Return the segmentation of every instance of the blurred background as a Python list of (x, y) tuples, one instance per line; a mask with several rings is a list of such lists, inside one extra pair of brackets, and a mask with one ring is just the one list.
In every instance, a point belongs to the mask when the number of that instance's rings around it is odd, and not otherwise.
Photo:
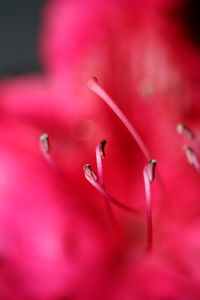
[(39, 60), (37, 54), (37, 34), (39, 29), (40, 23), (40, 18), (41, 8), (45, 0), (34, 0), (30, 1), (24, 0), (9, 0), (7, 1), (0, 1), (0, 39), (1, 43), (0, 50), (0, 76), (2, 77), (6, 75), (13, 74), (23, 73), (29, 71), (40, 71)]
[[(0, 77), (7, 75), (19, 74), (31, 71), (40, 71), (41, 69), (37, 52), (37, 40), (40, 24), (41, 9), (45, 1), (46, 0), (34, 0), (30, 1), (24, 0), (10, 0), (6, 1), (0, 1), (0, 39), (1, 43), (0, 52)], [(181, 5), (175, 13), (175, 17), (179, 18), (183, 22), (185, 29), (193, 42), (199, 47), (200, 45), (200, 0), (186, 0), (181, 2)]]
[[(40, 71), (41, 69), (37, 52), (37, 40), (40, 24), (41, 9), (45, 1), (46, 0), (34, 0), (30, 1), (24, 0), (10, 0), (6, 1), (0, 1), (0, 39), (1, 43), (0, 52), (0, 77), (32, 71)], [(185, 0), (178, 9), (176, 17), (181, 18), (181, 19), (188, 34), (196, 45), (200, 46), (200, 0)]]

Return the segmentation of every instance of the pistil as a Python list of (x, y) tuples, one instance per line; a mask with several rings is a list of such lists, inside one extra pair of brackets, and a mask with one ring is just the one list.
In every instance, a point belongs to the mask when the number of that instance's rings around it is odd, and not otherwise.
[(93, 78), (91, 78), (88, 82), (88, 86), (90, 90), (91, 90), (99, 96), (111, 109), (121, 121), (133, 137), (140, 148), (145, 157), (148, 161), (151, 159), (151, 156), (148, 150), (140, 136), (135, 129), (128, 119), (118, 106), (116, 104), (114, 101), (100, 85), (95, 77)]

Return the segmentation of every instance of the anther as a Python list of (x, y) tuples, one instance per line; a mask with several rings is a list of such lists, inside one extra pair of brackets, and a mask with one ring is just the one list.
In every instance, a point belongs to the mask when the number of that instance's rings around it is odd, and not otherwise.
[(102, 161), (105, 156), (105, 146), (107, 142), (104, 140), (101, 141), (101, 142), (97, 144), (96, 149), (96, 156), (97, 170), (100, 184), (103, 186), (104, 186), (103, 169), (103, 161)]
[(50, 147), (49, 138), (48, 134), (45, 133), (41, 135), (40, 138), (40, 147), (43, 153), (46, 154), (50, 152)]
[(188, 160), (189, 164), (191, 164), (191, 166), (194, 162), (194, 157), (196, 156), (192, 148), (188, 146), (184, 146), (183, 148), (185, 152), (187, 160)]
[(150, 182), (152, 183), (155, 177), (155, 170), (157, 162), (157, 161), (153, 159), (151, 160), (150, 160), (148, 164), (146, 166), (147, 174)]
[(85, 164), (87, 165), (84, 165), (84, 173), (86, 178), (91, 180), (93, 181), (97, 181), (98, 178), (93, 169), (89, 164)]
[(192, 147), (186, 146), (183, 147), (183, 148), (185, 152), (187, 160), (188, 160), (189, 164), (194, 165), (194, 166), (199, 173), (200, 173), (200, 166), (199, 161), (197, 157), (195, 152)]
[(107, 141), (106, 140), (102, 140), (100, 143), (100, 152), (102, 157), (105, 157), (105, 146), (107, 143)]
[(40, 148), (46, 160), (51, 167), (57, 174), (63, 178), (64, 178), (64, 176), (55, 163), (51, 155), (50, 150), (50, 145), (49, 138), (48, 134), (45, 133), (41, 135), (40, 138), (39, 142)]
[(190, 128), (182, 124), (178, 124), (177, 128), (177, 132), (182, 135), (187, 139), (191, 139), (189, 140), (195, 139), (195, 135)]
[(94, 84), (95, 82), (98, 86), (99, 84), (99, 83), (96, 77), (95, 76), (91, 78), (90, 78), (87, 83), (87, 85), (92, 91), (93, 89)]

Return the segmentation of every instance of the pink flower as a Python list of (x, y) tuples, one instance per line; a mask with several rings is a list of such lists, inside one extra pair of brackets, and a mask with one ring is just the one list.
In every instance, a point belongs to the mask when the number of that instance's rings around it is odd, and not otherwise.
[[(199, 211), (199, 177), (197, 164), (198, 160), (198, 145), (194, 146), (195, 140), (187, 141), (175, 131), (178, 123), (186, 123), (198, 134), (200, 106), (198, 102), (199, 97), (200, 55), (198, 50), (188, 37), (181, 22), (174, 12), (179, 11), (183, 1), (111, 1), (52, 0), (47, 2), (43, 12), (43, 26), (41, 31), (39, 49), (45, 74), (2, 80), (0, 86), (1, 110), (0, 189), (1, 193), (0, 212), (0, 244), (1, 256), (0, 299), (48, 299), (109, 299), (113, 300), (146, 299), (199, 299), (200, 293), (199, 255), (200, 245), (198, 237), (200, 232)], [(143, 170), (148, 162), (127, 130), (109, 108), (87, 88), (86, 84), (93, 75), (98, 77), (100, 83), (116, 102), (137, 130), (150, 152), (157, 161), (159, 174), (152, 184), (153, 243), (151, 253), (146, 253), (147, 233)], [(113, 220), (105, 208), (105, 201), (101, 193), (105, 189), (102, 182), (99, 187), (100, 193), (85, 180), (82, 167), (89, 162), (95, 169), (95, 147), (103, 139), (107, 140), (104, 168), (104, 180), (107, 193), (125, 205), (139, 210), (139, 214), (132, 214), (112, 205)], [(39, 138), (46, 131), (49, 135), (51, 152), (44, 156), (38, 145)], [(183, 143), (191, 145), (194, 150), (193, 166), (189, 165), (182, 148)], [(96, 182), (94, 173), (89, 173), (92, 183)]]

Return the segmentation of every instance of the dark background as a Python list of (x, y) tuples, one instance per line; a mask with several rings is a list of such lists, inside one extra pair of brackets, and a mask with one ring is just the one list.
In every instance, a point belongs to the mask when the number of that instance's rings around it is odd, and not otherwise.
[[(39, 31), (41, 8), (45, 0), (0, 0), (0, 77), (7, 75), (10, 75), (24, 73), (30, 71), (40, 71), (39, 60), (37, 56), (37, 35)], [(174, 11), (173, 16), (179, 19), (186, 33), (195, 47), (200, 48), (200, 0), (186, 0)]]
[(37, 49), (36, 49), (38, 29), (39, 29), (40, 11), (44, 0), (0, 0), (0, 75), (1, 77), (6, 75), (23, 73), (29, 71), (40, 71), (39, 61), (37, 57)]

